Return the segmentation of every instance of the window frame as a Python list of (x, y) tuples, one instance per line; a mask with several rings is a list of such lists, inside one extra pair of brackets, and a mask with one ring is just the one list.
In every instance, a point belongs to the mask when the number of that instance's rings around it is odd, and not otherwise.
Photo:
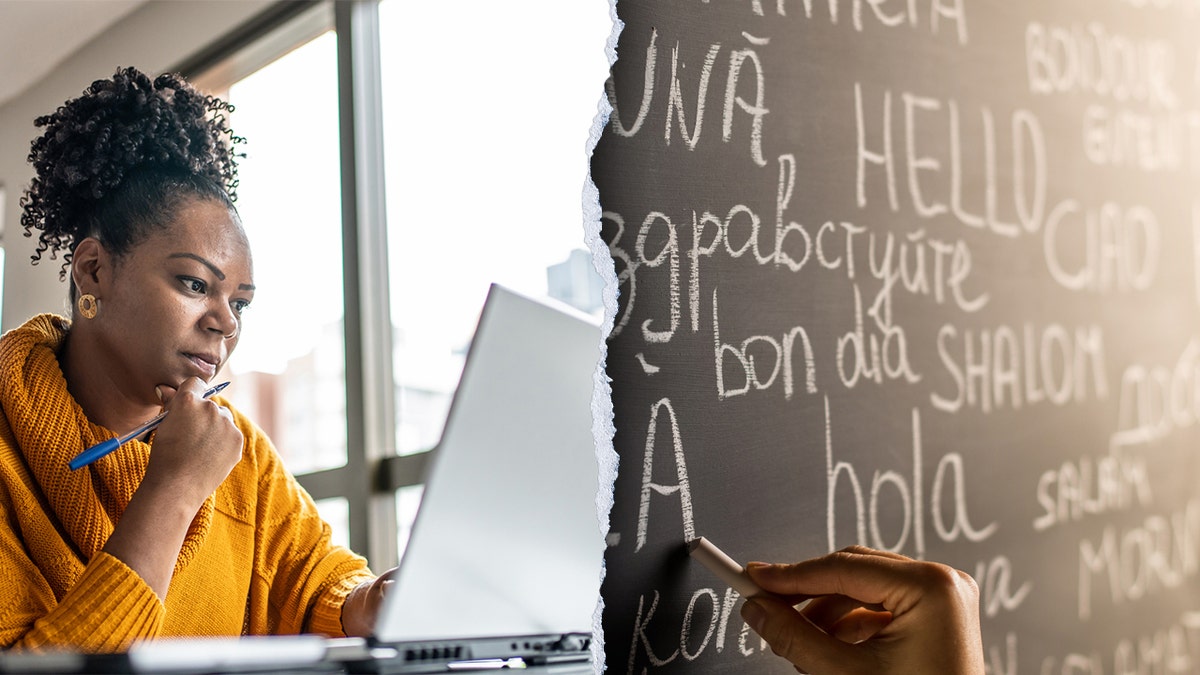
[(214, 88), (213, 82), (235, 82), (331, 28), (336, 32), (337, 56), (343, 262), (347, 459), (344, 466), (296, 475), (297, 482), (316, 500), (345, 498), (349, 515), (349, 541), (351, 549), (366, 556), (373, 569), (380, 571), (399, 564), (395, 492), (400, 488), (422, 484), (431, 451), (404, 456), (396, 455), (391, 323), (388, 279), (386, 197), (384, 188), (383, 123), (378, 0), (281, 0), (205, 49), (178, 63), (173, 69), (202, 88)]

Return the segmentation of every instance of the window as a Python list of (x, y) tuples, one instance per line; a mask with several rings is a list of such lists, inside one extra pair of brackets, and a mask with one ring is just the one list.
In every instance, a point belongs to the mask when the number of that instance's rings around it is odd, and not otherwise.
[(232, 362), (231, 398), (269, 432), (289, 468), (315, 499), (339, 539), (367, 556), (377, 570), (396, 564), (424, 489), (419, 483), (428, 450), (436, 446), (489, 283), (496, 282), (532, 296), (551, 296), (599, 314), (601, 283), (584, 248), (581, 199), (588, 168), (586, 141), (609, 68), (603, 47), (611, 28), (608, 2), (540, 0), (509, 4), (480, 0), (452, 4), (362, 0), (357, 2), (280, 3), (263, 18), (181, 68), (198, 85), (233, 102), (232, 128), (246, 139), (238, 206), (252, 244), (258, 290), (246, 320), (246, 334)]
[[(245, 316), (244, 333), (224, 375), (233, 381), (227, 396), (269, 434), (289, 471), (301, 475), (347, 465), (346, 396), (337, 61), (337, 43), (328, 6), (319, 6), (265, 36), (192, 79), (200, 88), (227, 99), (234, 107), (229, 123), (235, 134), (248, 140), (236, 148), (246, 156), (239, 160), (238, 208), (252, 248), (256, 287), (255, 299)], [(346, 499), (318, 500), (339, 541), (349, 541)]]
[[(548, 269), (568, 261), (583, 245), (581, 194), (586, 171), (584, 143), (589, 122), (595, 111), (604, 78), (587, 80), (581, 61), (601, 56), (600, 42), (582, 46), (568, 24), (585, 22), (589, 14), (559, 0), (519, 3), (475, 2), (469, 6), (382, 0), (380, 19), (392, 317), (394, 325), (398, 452), (404, 454), (428, 449), (436, 443), (488, 285), (493, 281), (533, 296), (546, 296)], [(586, 252), (577, 289), (566, 283), (561, 295), (567, 298), (595, 291), (586, 312), (599, 310), (599, 282)], [(562, 29), (538, 32), (538, 40), (512, 35), (498, 27), (550, 24)], [(452, 43), (445, 32), (418, 28), (455, 24)], [(538, 64), (529, 72), (520, 72), (513, 64)], [(547, 83), (553, 83), (554, 96), (547, 96)]]
[[(495, 282), (534, 297), (551, 295), (599, 315), (601, 283), (584, 248), (581, 202), (587, 169), (586, 138), (600, 98), (607, 65), (602, 48), (609, 26), (606, 3), (547, 0), (524, 2), (416, 3), (403, 0), (383, 0), (379, 7), (391, 314), (392, 318), (396, 449), (402, 455), (428, 450), (437, 444), (489, 284)], [(419, 498), (397, 493), (400, 548)], [(453, 32), (437, 28), (453, 24)]]
[(336, 36), (330, 30), (229, 86), (228, 100), (236, 107), (230, 118), (235, 133), (248, 139), (239, 168), (238, 208), (251, 241), (257, 290), (246, 320), (246, 332), (229, 364), (239, 382), (230, 391), (238, 404), (245, 405), (273, 439), (290, 471), (300, 474), (346, 464), (345, 394), (342, 265), (336, 59)]

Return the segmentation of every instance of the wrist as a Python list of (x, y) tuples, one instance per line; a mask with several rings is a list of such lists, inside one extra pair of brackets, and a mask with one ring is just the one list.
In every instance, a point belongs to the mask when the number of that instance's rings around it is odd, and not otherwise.
[(343, 602), (340, 613), (340, 621), (343, 634), (349, 637), (368, 637), (370, 629), (364, 630), (362, 623), (361, 599), (372, 581), (367, 580), (358, 584), (348, 592)]

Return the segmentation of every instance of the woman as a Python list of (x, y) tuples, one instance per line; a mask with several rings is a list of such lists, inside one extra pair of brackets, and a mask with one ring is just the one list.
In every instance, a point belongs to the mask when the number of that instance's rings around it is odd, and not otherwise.
[[(236, 347), (254, 286), (249, 245), (233, 203), (236, 169), (223, 101), (203, 96), (176, 75), (153, 79), (127, 67), (34, 123), (46, 132), (33, 142), (29, 158), (37, 172), (22, 201), (25, 232), (41, 231), (34, 259), (65, 252), (64, 275), (69, 264), (72, 318), (42, 314), (0, 338), (0, 564), (6, 583), (0, 587), (0, 647), (67, 648), (91, 652), (121, 651), (137, 640), (156, 637), (314, 632), (335, 636), (370, 634), (388, 576), (373, 577), (363, 558), (330, 543), (330, 532), (308, 497), (283, 467), (267, 436), (223, 399), (201, 396)], [(69, 470), (67, 461), (89, 446), (130, 431), (165, 408), (169, 413), (156, 431), (77, 471)]]

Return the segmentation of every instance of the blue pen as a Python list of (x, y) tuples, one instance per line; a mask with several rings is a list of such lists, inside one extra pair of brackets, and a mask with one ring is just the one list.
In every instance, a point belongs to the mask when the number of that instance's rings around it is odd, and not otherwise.
[[(69, 465), (70, 469), (76, 470), (94, 462), (119, 448), (123, 444), (156, 428), (167, 415), (167, 410), (163, 412), (133, 430), (122, 436), (105, 441), (90, 447), (70, 460)], [(227, 381), (214, 386), (203, 393), (203, 398), (209, 398), (227, 387), (231, 383)]]

